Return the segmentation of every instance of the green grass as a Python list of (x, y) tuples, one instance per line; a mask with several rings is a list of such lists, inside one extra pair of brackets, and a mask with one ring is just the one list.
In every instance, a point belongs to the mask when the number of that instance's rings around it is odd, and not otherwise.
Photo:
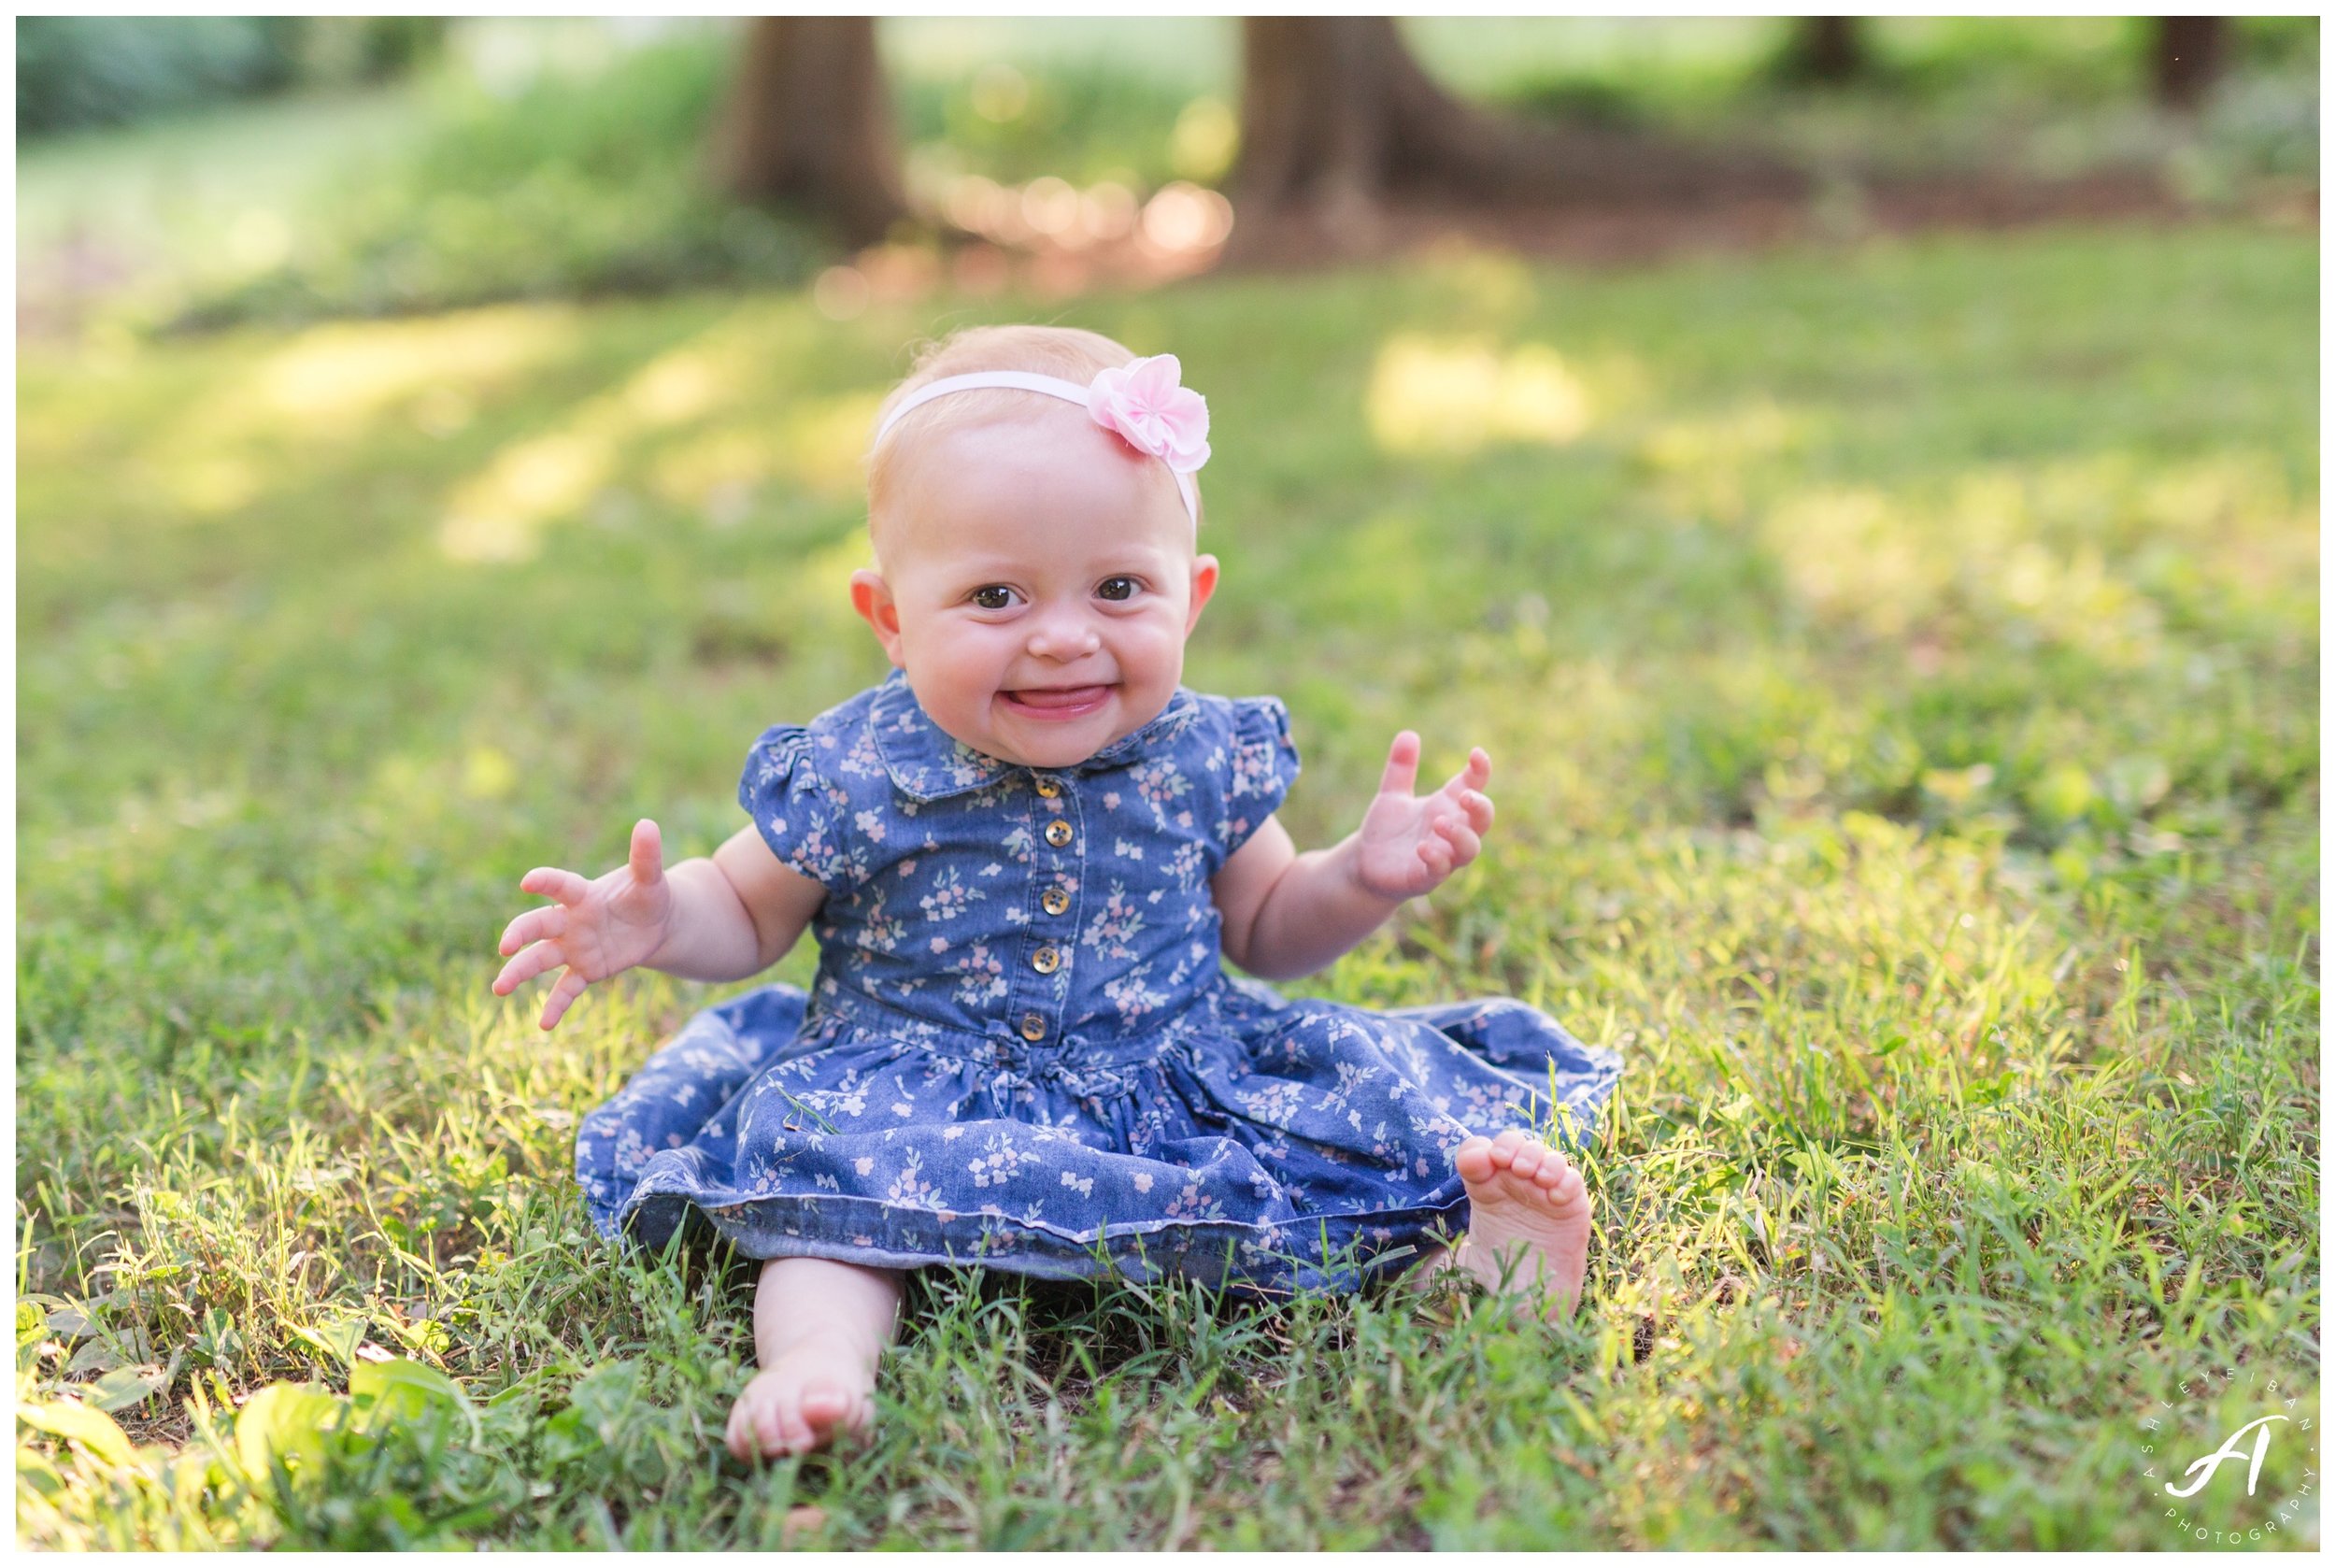
[[(828, 322), (795, 292), (552, 307), (21, 357), (19, 375), (19, 1390), (52, 1427), (67, 1393), (110, 1408), (126, 1434), (20, 1430), (19, 1533), (39, 1547), (470, 1542), (505, 1546), (2139, 1547), (2175, 1541), (2141, 1449), (2202, 1454), (2284, 1382), (2318, 1414), (2316, 249), (2308, 237), (2234, 228), (1942, 240), (1588, 276), (1460, 252), (1399, 273), (1213, 282), (1065, 306), (934, 299)], [(1503, 991), (1543, 1005), (1629, 1063), (1588, 1167), (1601, 1223), (1585, 1312), (1558, 1329), (1508, 1324), (1464, 1298), (1245, 1304), (940, 1275), (919, 1286), (871, 1454), (745, 1472), (717, 1450), (750, 1359), (744, 1266), (611, 1257), (592, 1240), (568, 1171), (574, 1124), (712, 991), (647, 975), (593, 992), (552, 1039), (486, 988), (526, 867), (613, 863), (639, 813), (692, 853), (734, 831), (736, 768), (761, 726), (839, 701), (883, 668), (840, 592), (862, 548), (852, 455), (908, 341), (941, 325), (1033, 313), (1178, 352), (1218, 414), (1208, 535), (1226, 579), (1190, 649), (1195, 686), (1286, 696), (1308, 770), (1284, 815), (1303, 843), (1351, 825), (1395, 727), (1421, 728), (1432, 767), (1486, 744), (1502, 814), (1481, 864), (1305, 990), (1375, 1005)], [(2262, 1475), (2259, 1514), (2316, 1462), (2286, 1428)], [(2193, 1510), (2220, 1528), (2252, 1507), (2227, 1465)], [(376, 1388), (381, 1352), (442, 1368), (454, 1383)], [(2314, 1510), (2266, 1544), (2317, 1539)]]

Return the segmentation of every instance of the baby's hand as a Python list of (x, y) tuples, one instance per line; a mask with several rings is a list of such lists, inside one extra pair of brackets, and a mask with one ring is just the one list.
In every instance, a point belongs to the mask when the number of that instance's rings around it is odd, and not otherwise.
[(1483, 790), (1489, 777), (1489, 757), (1481, 748), (1472, 749), (1466, 767), (1434, 793), (1420, 798), (1413, 795), (1421, 742), (1414, 732), (1403, 731), (1394, 738), (1378, 793), (1366, 813), (1357, 842), (1355, 875), (1363, 889), (1380, 898), (1399, 900), (1426, 894), (1477, 856), (1481, 836), (1493, 822), (1493, 805)]
[(556, 900), (555, 905), (525, 912), (508, 924), (498, 950), (513, 957), (492, 983), (496, 995), (507, 995), (525, 980), (562, 964), (565, 971), (548, 995), (539, 1026), (549, 1031), (590, 983), (610, 977), (654, 956), (666, 940), (673, 905), (671, 889), (662, 872), (660, 831), (654, 821), (644, 819), (634, 829), (627, 863), (593, 880), (558, 868), (537, 867), (520, 880), (520, 890)]

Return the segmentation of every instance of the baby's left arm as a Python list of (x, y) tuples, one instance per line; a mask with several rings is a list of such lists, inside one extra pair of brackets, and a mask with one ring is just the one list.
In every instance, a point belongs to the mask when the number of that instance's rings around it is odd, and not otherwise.
[(1413, 796), (1421, 743), (1415, 733), (1406, 730), (1394, 738), (1379, 790), (1359, 830), (1332, 848), (1300, 854), (1279, 820), (1270, 818), (1227, 860), (1211, 884), (1220, 915), (1224, 954), (1243, 969), (1264, 979), (1290, 979), (1326, 967), (1377, 929), (1403, 900), (1425, 894), (1474, 859), (1493, 818), (1493, 804), (1484, 791), (1491, 764), (1483, 748), (1472, 749), (1467, 766), (1432, 795)]

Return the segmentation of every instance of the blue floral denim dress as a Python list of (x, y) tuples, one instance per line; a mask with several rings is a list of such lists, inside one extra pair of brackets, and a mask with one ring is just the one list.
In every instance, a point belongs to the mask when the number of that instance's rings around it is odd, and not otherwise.
[(597, 1226), (660, 1247), (693, 1207), (748, 1257), (817, 1256), (889, 1268), (959, 1262), (1058, 1277), (1178, 1274), (1278, 1293), (1395, 1272), (1467, 1221), (1453, 1150), (1469, 1135), (1555, 1119), (1579, 1140), (1617, 1083), (1621, 1062), (1522, 1003), (1502, 999), (1379, 1012), (1278, 994), (1224, 972), (1210, 878), (1279, 805), (1299, 770), (1281, 702), (1176, 692), (1160, 716), (1081, 764), (1036, 772), (967, 749), (931, 721), (899, 673), (803, 726), (771, 727), (750, 751), (739, 798), (780, 861), (829, 890), (813, 927), (821, 955), (812, 991), (771, 984), (699, 1013), (579, 1129), (577, 1167)]

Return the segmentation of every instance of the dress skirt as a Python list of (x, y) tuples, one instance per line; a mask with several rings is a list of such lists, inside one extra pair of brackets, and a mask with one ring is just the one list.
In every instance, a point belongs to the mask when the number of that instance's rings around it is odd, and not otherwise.
[(814, 1256), (889, 1268), (968, 1263), (1044, 1276), (1156, 1280), (1169, 1274), (1271, 1293), (1354, 1287), (1413, 1263), (1467, 1224), (1467, 1201), (1452, 1156), (1463, 1139), (1518, 1127), (1578, 1149), (1618, 1080), (1621, 1062), (1522, 1002), (1497, 999), (1377, 1012), (1318, 1000), (1286, 1001), (1260, 983), (1225, 976), (1144, 1036), (1029, 1048), (1007, 1035), (943, 1030), (860, 996), (808, 1006), (803, 990), (768, 984), (699, 1013), (578, 1130), (577, 1172), (602, 1233), (661, 1248), (693, 1212), (749, 1258)]

